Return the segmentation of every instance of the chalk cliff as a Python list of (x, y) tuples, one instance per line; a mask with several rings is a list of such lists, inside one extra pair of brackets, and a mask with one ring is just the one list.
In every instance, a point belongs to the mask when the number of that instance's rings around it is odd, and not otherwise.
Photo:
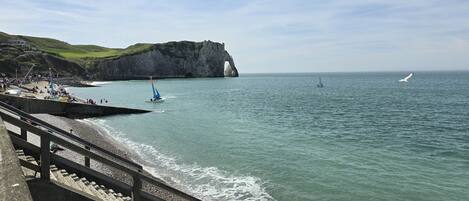
[(0, 31), (0, 72), (10, 76), (25, 75), (33, 65), (35, 72), (49, 73), (49, 69), (62, 76), (75, 76), (87, 79), (117, 80), (126, 79), (148, 79), (149, 75), (156, 78), (189, 77), (238, 77), (238, 72), (231, 56), (225, 49), (225, 44), (210, 41), (196, 42), (187, 41), (171, 42), (155, 44), (142, 43), (133, 45), (126, 48), (110, 48), (93, 45), (72, 45), (65, 42), (49, 38), (45, 38), (7, 34)]
[(171, 42), (152, 45), (148, 50), (129, 55), (125, 55), (115, 58), (96, 60), (89, 70), (95, 79), (113, 80), (128, 79), (147, 79), (149, 75), (159, 78), (182, 77), (222, 77), (226, 76), (233, 77), (238, 77), (238, 72), (232, 58), (225, 49), (223, 44), (210, 41), (196, 42), (183, 41), (179, 42)]

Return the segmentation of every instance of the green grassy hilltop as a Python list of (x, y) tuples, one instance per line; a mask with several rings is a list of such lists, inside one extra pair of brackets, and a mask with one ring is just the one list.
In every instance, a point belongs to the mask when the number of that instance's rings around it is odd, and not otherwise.
[(23, 40), (40, 50), (51, 54), (75, 61), (80, 60), (87, 59), (100, 58), (108, 58), (117, 57), (123, 55), (132, 54), (147, 50), (152, 46), (152, 44), (140, 43), (130, 46), (126, 48), (110, 48), (94, 45), (73, 45), (59, 40), (48, 38), (37, 37), (16, 35), (9, 35), (0, 31), (0, 41), (4, 41), (14, 39), (18, 39)]
[(85, 70), (91, 67), (93, 62), (104, 59), (111, 59), (126, 55), (135, 54), (148, 50), (154, 45), (150, 44), (140, 43), (124, 48), (110, 48), (94, 45), (73, 45), (59, 40), (48, 38), (17, 35), (11, 35), (0, 31), (0, 72), (10, 74), (15, 73), (16, 69), (21, 74), (25, 74), (31, 66), (36, 65), (35, 70), (42, 71), (48, 71), (50, 67), (58, 72), (70, 75), (84, 75)]

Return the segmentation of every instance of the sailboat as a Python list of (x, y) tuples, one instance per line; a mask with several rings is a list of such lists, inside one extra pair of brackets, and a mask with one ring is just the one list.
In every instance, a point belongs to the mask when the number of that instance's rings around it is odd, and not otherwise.
[(319, 83), (317, 85), (318, 88), (323, 88), (324, 86), (321, 80), (321, 77), (319, 77)]
[(154, 83), (152, 79), (152, 77), (150, 77), (150, 81), (152, 86), (153, 96), (154, 97), (149, 100), (150, 101), (146, 101), (144, 102), (153, 103), (159, 103), (164, 101), (164, 100), (161, 96), (157, 89), (155, 88)]

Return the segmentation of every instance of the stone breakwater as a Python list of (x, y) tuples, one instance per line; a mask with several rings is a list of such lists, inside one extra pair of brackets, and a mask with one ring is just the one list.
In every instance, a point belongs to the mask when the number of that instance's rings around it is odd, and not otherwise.
[(145, 113), (151, 111), (137, 109), (117, 107), (97, 105), (77, 103), (60, 102), (58, 101), (37, 99), (33, 98), (26, 98), (6, 95), (0, 94), (0, 101), (2, 101), (24, 111), (28, 113), (34, 114), (43, 113), (74, 118), (87, 118), (103, 116), (111, 115), (124, 114), (128, 114)]
[(100, 60), (95, 62), (89, 71), (94, 77), (94, 79), (108, 80), (145, 79), (149, 76), (153, 76), (157, 78), (198, 77), (237, 77), (238, 73), (231, 55), (225, 49), (224, 44), (210, 41), (198, 42), (183, 41), (179, 42), (171, 42), (159, 44), (154, 44), (149, 50), (135, 54), (122, 56), (117, 58)]

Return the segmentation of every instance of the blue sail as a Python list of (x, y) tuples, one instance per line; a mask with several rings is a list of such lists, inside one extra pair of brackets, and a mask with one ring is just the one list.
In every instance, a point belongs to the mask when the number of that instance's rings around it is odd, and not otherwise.
[(160, 99), (160, 94), (159, 93), (154, 86), (153, 81), (152, 83), (153, 95), (153, 99), (156, 100)]
[(156, 93), (156, 99), (161, 99), (160, 95), (157, 89), (155, 89)]

